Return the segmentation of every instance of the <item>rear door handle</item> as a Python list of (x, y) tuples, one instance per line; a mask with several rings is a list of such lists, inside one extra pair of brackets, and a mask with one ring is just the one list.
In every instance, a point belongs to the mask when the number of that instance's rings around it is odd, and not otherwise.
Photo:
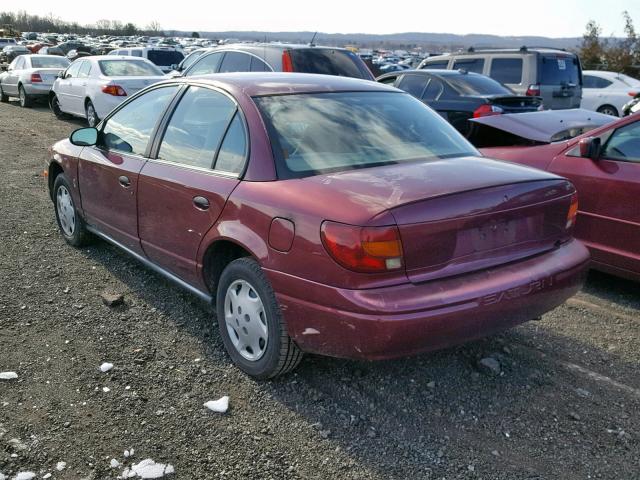
[(201, 210), (207, 210), (210, 206), (209, 200), (204, 197), (200, 196), (199, 196), (197, 196), (193, 198), (193, 203), (195, 207)]
[(131, 182), (129, 178), (126, 176), (120, 176), (118, 180), (119, 180), (120, 185), (125, 188), (127, 188), (131, 186)]

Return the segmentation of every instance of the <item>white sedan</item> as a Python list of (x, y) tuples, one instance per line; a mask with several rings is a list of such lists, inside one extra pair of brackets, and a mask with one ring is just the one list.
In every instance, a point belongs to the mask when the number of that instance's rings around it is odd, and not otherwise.
[(20, 55), (13, 60), (6, 72), (0, 74), (0, 102), (6, 102), (11, 97), (18, 97), (22, 107), (30, 107), (35, 99), (42, 98), (46, 100), (54, 82), (59, 73), (69, 66), (69, 60), (64, 57), (49, 55)]
[(166, 78), (160, 69), (146, 59), (123, 56), (93, 56), (78, 59), (67, 68), (54, 83), (49, 100), (50, 107), (55, 115), (60, 118), (70, 115), (86, 118), (89, 126), (94, 126), (127, 97), (150, 85)]
[(583, 84), (581, 108), (591, 110), (610, 115), (616, 116), (620, 116), (623, 106), (640, 91), (640, 81), (627, 75), (615, 72), (583, 70)]

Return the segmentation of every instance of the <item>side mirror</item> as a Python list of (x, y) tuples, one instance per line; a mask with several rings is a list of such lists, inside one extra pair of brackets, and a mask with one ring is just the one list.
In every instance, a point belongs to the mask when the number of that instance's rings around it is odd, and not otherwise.
[(97, 143), (98, 135), (98, 129), (90, 127), (88, 128), (83, 128), (73, 131), (69, 138), (72, 144), (78, 146), (92, 146)]
[(596, 161), (599, 157), (601, 152), (601, 142), (600, 138), (596, 137), (588, 137), (580, 140), (579, 145), (580, 156), (585, 158), (589, 158)]

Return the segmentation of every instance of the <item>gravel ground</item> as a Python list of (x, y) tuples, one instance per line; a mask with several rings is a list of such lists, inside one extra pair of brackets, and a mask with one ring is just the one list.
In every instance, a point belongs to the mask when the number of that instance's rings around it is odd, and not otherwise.
[[(593, 272), (581, 293), (537, 322), (532, 322), (504, 334), (453, 349), (398, 361), (366, 363), (307, 356), (295, 373), (272, 382), (255, 382), (234, 368), (224, 352), (209, 307), (103, 242), (79, 251), (67, 246), (58, 234), (42, 171), (48, 146), (82, 124), (78, 121), (58, 122), (46, 108), (22, 109), (13, 102), (0, 105), (0, 153), (4, 161), (0, 189), (0, 371), (16, 371), (18, 379), (0, 381), (0, 479), (31, 470), (41, 479), (115, 479), (128, 467), (148, 458), (175, 468), (166, 478), (197, 480), (218, 478), (281, 479), (636, 479), (640, 478), (640, 299), (638, 285)], [(231, 405), (226, 415), (208, 411), (202, 403), (228, 395)], [(124, 294), (125, 304), (113, 309), (102, 304), (103, 292)], [(104, 362), (114, 363), (113, 369), (103, 374), (98, 368)], [(56, 469), (58, 462), (67, 462), (63, 470)], [(112, 458), (122, 465), (112, 469)]]

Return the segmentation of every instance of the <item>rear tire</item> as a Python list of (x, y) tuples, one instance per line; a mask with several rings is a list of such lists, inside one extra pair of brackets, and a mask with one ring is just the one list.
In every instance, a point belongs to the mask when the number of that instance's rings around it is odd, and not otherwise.
[(6, 103), (9, 101), (9, 97), (5, 94), (1, 87), (0, 88), (0, 102), (5, 103)]
[(599, 113), (605, 114), (613, 116), (619, 117), (619, 113), (617, 109), (614, 106), (610, 105), (603, 105), (598, 108), (597, 111)]
[(63, 112), (60, 107), (59, 101), (56, 95), (54, 94), (53, 94), (50, 99), (49, 104), (50, 108), (56, 117), (57, 118), (62, 120), (68, 118), (68, 115)]
[(76, 208), (71, 194), (72, 190), (70, 183), (64, 174), (60, 173), (56, 178), (54, 182), (53, 193), (53, 199), (56, 219), (60, 232), (67, 243), (75, 247), (81, 247), (90, 243), (91, 235), (88, 231), (82, 218)]
[(100, 120), (90, 99), (86, 101), (85, 110), (87, 123), (89, 127), (96, 127)]
[[(244, 372), (257, 379), (268, 379), (282, 375), (292, 370), (299, 364), (303, 354), (288, 335), (287, 328), (274, 292), (265, 274), (257, 262), (251, 258), (241, 258), (231, 262), (224, 270), (218, 283), (217, 294), (217, 316), (220, 333), (226, 349), (234, 363)], [(252, 342), (252, 334), (254, 339), (259, 338)]]
[(33, 102), (32, 98), (27, 94), (23, 86), (19, 85), (18, 89), (19, 93), (19, 102), (21, 107), (24, 108), (29, 108), (32, 106)]

